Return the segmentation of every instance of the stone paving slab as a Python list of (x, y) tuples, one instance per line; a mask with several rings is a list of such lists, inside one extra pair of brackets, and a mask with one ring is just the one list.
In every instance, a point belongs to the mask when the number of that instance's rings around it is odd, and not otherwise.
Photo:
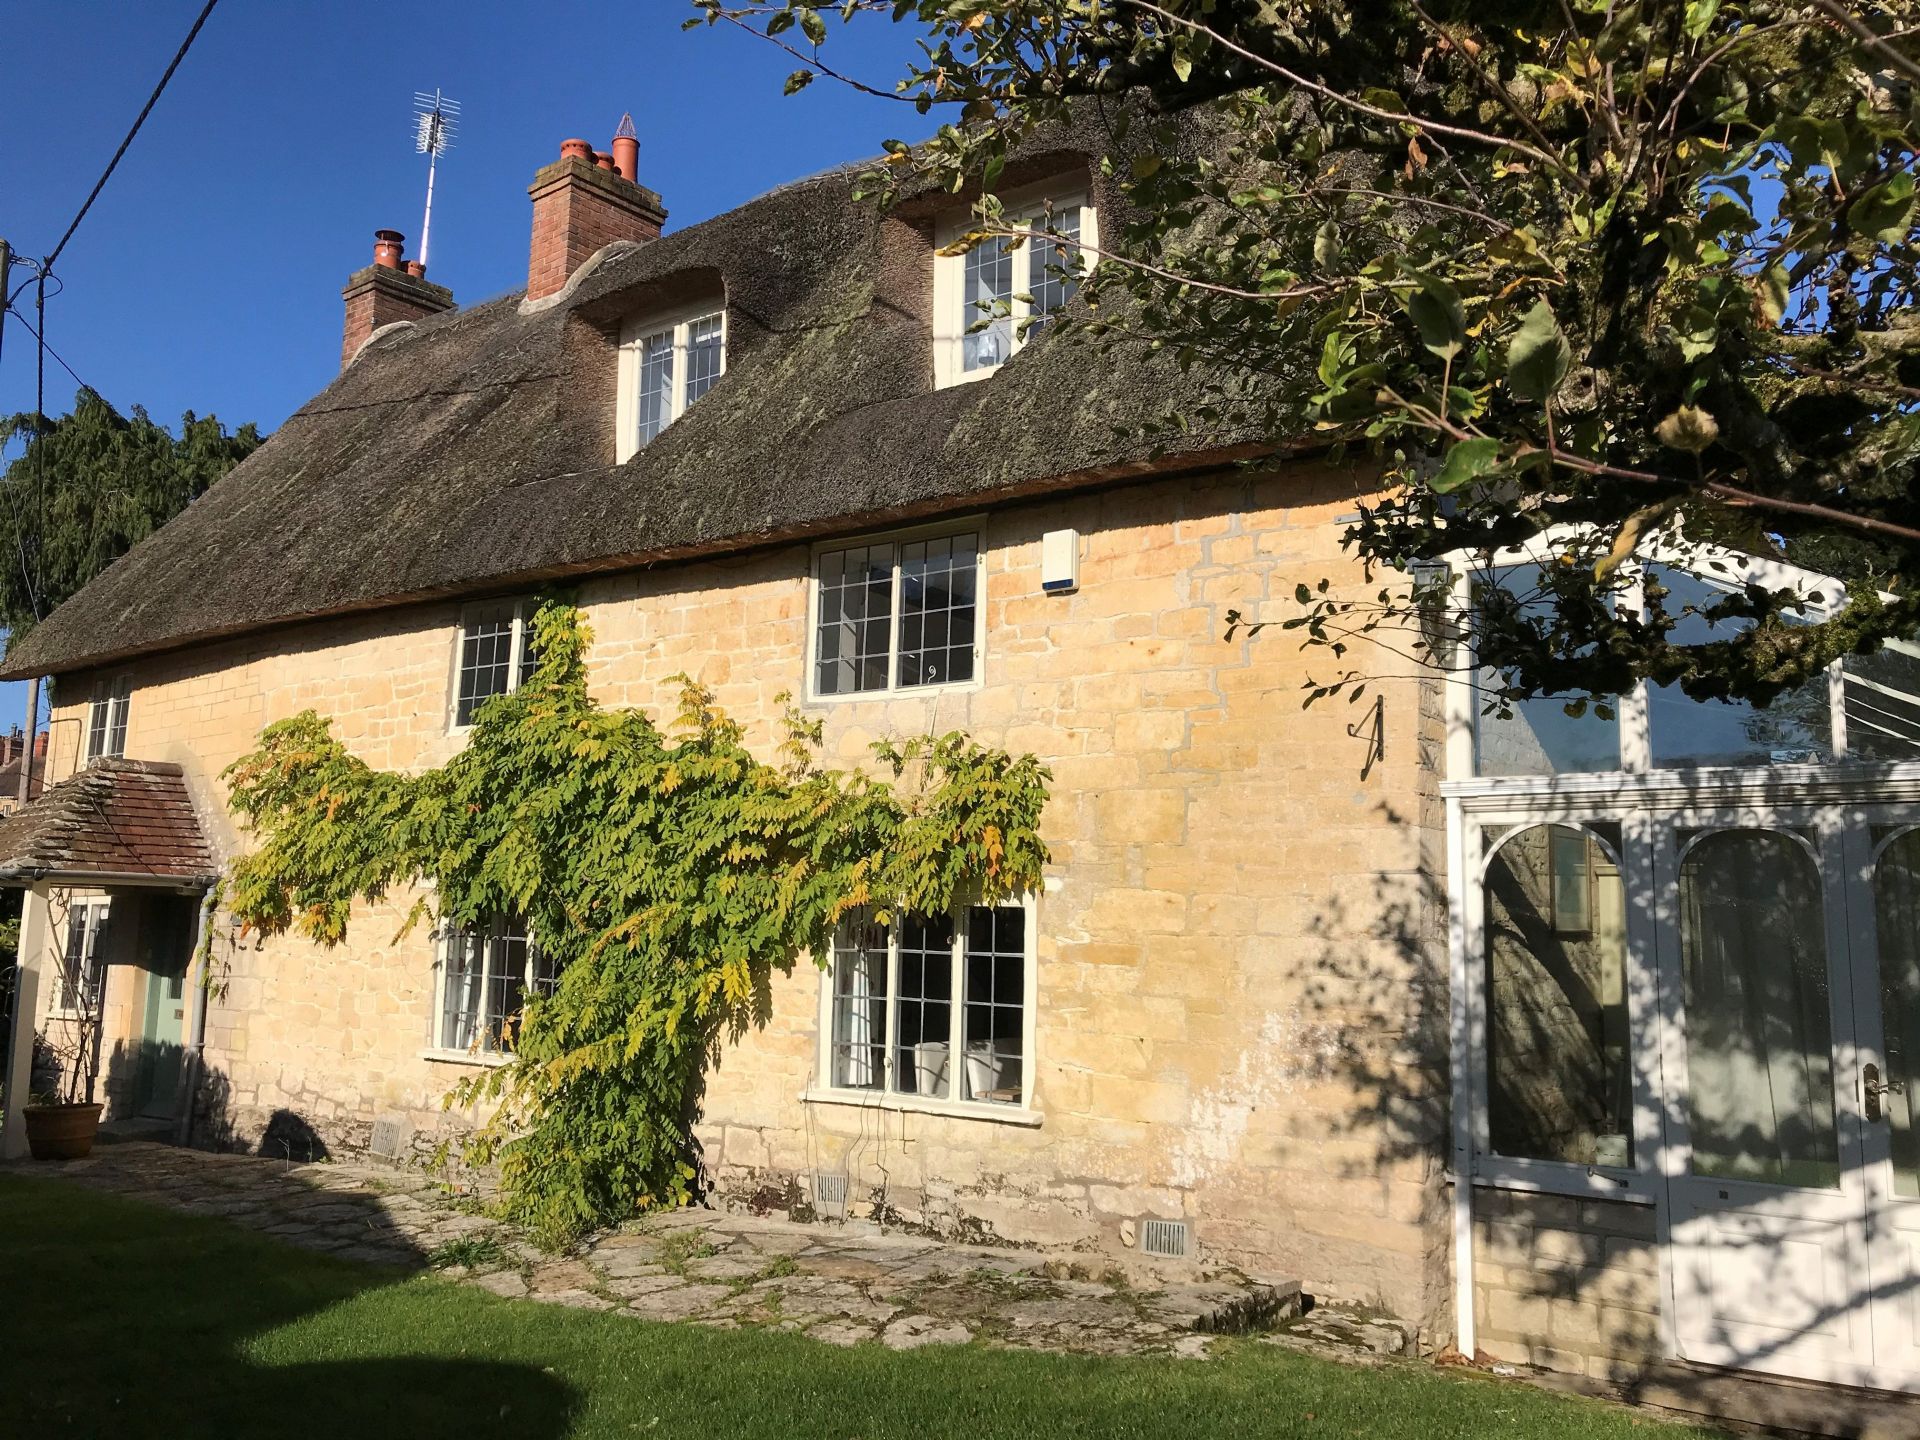
[(1300, 1313), (1298, 1284), (1259, 1284), (1232, 1274), (1139, 1289), (1117, 1274), (1098, 1276), (1057, 1257), (938, 1241), (858, 1222), (802, 1224), (779, 1218), (697, 1209), (647, 1217), (589, 1237), (566, 1256), (544, 1255), (468, 1196), (454, 1195), (426, 1174), (368, 1162), (289, 1163), (250, 1156), (218, 1155), (147, 1142), (122, 1142), (73, 1163), (0, 1167), (130, 1196), (257, 1230), (284, 1242), (372, 1264), (429, 1270), (496, 1295), (661, 1321), (792, 1330), (832, 1345), (878, 1344), (901, 1350), (968, 1343), (1111, 1355), (1152, 1354), (1204, 1357), (1210, 1333), (1262, 1328)]

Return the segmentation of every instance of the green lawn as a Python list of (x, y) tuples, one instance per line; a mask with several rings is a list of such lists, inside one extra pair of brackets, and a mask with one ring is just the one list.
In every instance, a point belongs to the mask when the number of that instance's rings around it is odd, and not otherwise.
[(901, 1355), (871, 1346), (846, 1351), (785, 1334), (663, 1325), (503, 1299), (435, 1277), (369, 1269), (287, 1247), (214, 1219), (184, 1216), (47, 1180), (0, 1177), (0, 1436), (310, 1437), (314, 1440), (599, 1436), (871, 1440), (1168, 1437), (1525, 1437), (1706, 1436), (1628, 1413), (1519, 1386), (1408, 1366), (1379, 1371), (1333, 1365), (1249, 1343), (1232, 1344), (1210, 1361), (1104, 1360), (942, 1346)]

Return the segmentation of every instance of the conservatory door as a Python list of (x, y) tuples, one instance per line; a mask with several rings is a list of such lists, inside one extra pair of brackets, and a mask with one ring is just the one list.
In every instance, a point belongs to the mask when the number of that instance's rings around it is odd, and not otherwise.
[(1826, 817), (1807, 816), (1804, 823), (1663, 823), (1656, 845), (1655, 921), (1664, 1009), (1675, 1018), (1667, 1048), (1666, 1163), (1676, 1338), (1682, 1359), (1853, 1384), (1899, 1384), (1876, 1364), (1863, 1094), (1866, 1059), (1856, 1040), (1856, 959), (1864, 950), (1850, 935), (1847, 856), (1855, 839)]
[(1882, 1387), (1920, 1389), (1920, 1135), (1917, 1093), (1920, 1089), (1920, 827), (1904, 824), (1860, 824), (1847, 833), (1850, 922), (1856, 953), (1858, 1027), (1862, 1042), (1865, 1181), (1869, 1200), (1869, 1260), (1875, 1357)]

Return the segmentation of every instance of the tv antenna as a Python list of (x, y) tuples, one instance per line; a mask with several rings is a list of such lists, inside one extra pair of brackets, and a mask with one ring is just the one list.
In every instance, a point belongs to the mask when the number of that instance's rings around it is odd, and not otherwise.
[(451, 146), (459, 125), (461, 104), (447, 97), (437, 88), (433, 93), (415, 92), (415, 151), (429, 156), (429, 164), (425, 207), (419, 250), (419, 260), (423, 269), (427, 263), (435, 173), (438, 158)]

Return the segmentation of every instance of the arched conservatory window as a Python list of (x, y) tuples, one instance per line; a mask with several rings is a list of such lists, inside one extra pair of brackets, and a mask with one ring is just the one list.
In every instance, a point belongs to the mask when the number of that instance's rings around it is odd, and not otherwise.
[(1619, 826), (1542, 824), (1523, 828), (1504, 837), (1486, 864), (1484, 887), (1489, 1142), (1493, 1153), (1504, 1157), (1617, 1167), (1631, 1166), (1631, 1094), (1624, 900), (1618, 861)]

